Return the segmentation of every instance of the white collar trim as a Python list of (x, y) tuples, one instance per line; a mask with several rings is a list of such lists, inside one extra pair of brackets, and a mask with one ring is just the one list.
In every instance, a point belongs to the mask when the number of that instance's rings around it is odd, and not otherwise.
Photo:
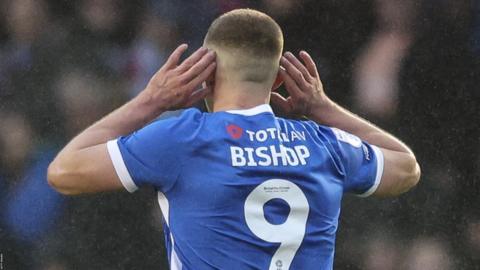
[(263, 104), (249, 109), (241, 110), (230, 110), (226, 111), (227, 113), (236, 114), (247, 116), (257, 115), (258, 114), (268, 112), (272, 114), (273, 114), (273, 111), (269, 104)]

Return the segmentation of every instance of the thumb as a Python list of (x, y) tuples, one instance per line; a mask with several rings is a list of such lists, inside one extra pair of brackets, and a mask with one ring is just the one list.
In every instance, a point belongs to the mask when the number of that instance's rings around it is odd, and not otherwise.
[(187, 101), (186, 107), (188, 107), (192, 106), (196, 103), (203, 99), (209, 94), (211, 93), (211, 88), (209, 87), (205, 87), (198, 90), (197, 90), (191, 94)]
[(271, 103), (278, 107), (285, 113), (290, 113), (292, 109), (291, 106), (291, 105), (288, 101), (288, 100), (278, 93), (274, 92), (272, 92), (271, 95)]

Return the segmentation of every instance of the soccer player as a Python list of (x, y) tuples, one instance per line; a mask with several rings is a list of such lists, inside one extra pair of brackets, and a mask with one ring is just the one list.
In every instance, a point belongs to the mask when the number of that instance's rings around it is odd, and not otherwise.
[[(204, 45), (184, 61), (179, 61), (187, 46), (179, 46), (138, 96), (82, 132), (63, 149), (49, 167), (48, 178), (51, 185), (64, 194), (76, 194), (122, 189), (132, 192), (145, 185), (154, 187), (158, 193), (158, 201), (165, 221), (164, 230), (171, 269), (332, 269), (335, 238), (343, 193), (352, 193), (362, 197), (373, 196), (395, 196), (408, 190), (419, 181), (420, 171), (413, 152), (396, 138), (337, 105), (326, 96), (314, 62), (306, 52), (300, 52), (299, 58), (288, 52), (282, 56), (283, 38), (280, 27), (269, 16), (253, 10), (241, 9), (223, 14), (212, 23), (205, 38)], [(160, 114), (168, 110), (184, 108), (208, 96), (211, 100), (212, 113), (203, 113), (196, 109), (187, 109), (178, 117), (165, 120), (154, 120)], [(276, 117), (268, 104), (270, 100), (289, 113), (306, 116), (312, 121), (297, 121)], [(283, 81), (290, 96), (286, 98), (272, 91)], [(197, 92), (196, 87), (203, 83), (205, 87)]]

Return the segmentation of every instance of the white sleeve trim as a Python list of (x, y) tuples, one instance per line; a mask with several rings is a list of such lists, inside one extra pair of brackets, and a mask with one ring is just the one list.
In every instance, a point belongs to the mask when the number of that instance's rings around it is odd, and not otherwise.
[(137, 185), (134, 182), (130, 174), (127, 169), (122, 156), (116, 139), (107, 142), (107, 148), (114, 167), (117, 174), (122, 184), (126, 190), (132, 193), (138, 189)]
[(383, 153), (377, 146), (371, 145), (372, 149), (375, 154), (377, 162), (377, 169), (374, 184), (365, 192), (361, 194), (356, 195), (363, 198), (364, 198), (369, 196), (375, 192), (380, 184), (383, 173), (384, 167), (384, 158)]

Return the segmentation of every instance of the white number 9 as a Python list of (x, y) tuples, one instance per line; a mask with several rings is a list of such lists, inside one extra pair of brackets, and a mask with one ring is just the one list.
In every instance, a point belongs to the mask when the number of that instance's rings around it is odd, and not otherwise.
[[(252, 232), (261, 239), (268, 242), (279, 243), (281, 244), (273, 256), (270, 265), (269, 270), (280, 270), (289, 269), (291, 263), (305, 236), (306, 224), (309, 212), (309, 205), (306, 196), (298, 186), (290, 181), (279, 179), (272, 179), (264, 182), (255, 188), (246, 198), (244, 210), (247, 225)], [(264, 204), (273, 199), (283, 199), (290, 206), (290, 212), (285, 222), (281, 224), (272, 224), (266, 220), (263, 209)]]

